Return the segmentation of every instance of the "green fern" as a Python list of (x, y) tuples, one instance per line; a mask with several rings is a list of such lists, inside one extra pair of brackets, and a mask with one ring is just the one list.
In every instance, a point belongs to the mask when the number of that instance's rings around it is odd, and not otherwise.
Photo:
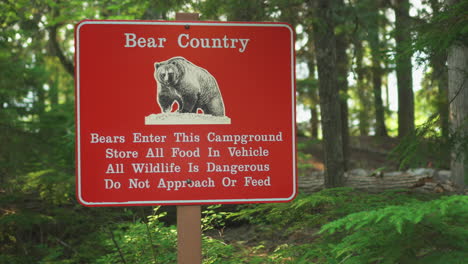
[(448, 260), (468, 258), (468, 196), (451, 196), (427, 202), (417, 201), (397, 206), (391, 206), (376, 210), (354, 213), (323, 226), (320, 233), (328, 237), (331, 241), (335, 241), (331, 246), (333, 254), (344, 263), (433, 263), (420, 261), (431, 259)]

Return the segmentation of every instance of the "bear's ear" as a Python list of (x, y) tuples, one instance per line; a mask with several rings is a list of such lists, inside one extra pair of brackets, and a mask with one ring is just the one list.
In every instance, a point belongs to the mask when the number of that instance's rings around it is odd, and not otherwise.
[(154, 68), (157, 69), (161, 64), (162, 63), (155, 62), (154, 64)]

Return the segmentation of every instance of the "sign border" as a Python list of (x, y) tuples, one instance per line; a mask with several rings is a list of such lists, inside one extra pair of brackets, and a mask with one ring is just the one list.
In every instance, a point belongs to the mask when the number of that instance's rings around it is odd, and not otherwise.
[[(292, 26), (286, 23), (272, 22), (223, 22), (199, 21), (195, 22), (191, 21), (153, 21), (109, 20), (84, 20), (75, 25), (75, 110), (76, 154), (75, 162), (76, 164), (76, 197), (81, 204), (87, 206), (138, 206), (161, 205), (187, 205), (210, 204), (230, 204), (253, 203), (263, 203), (286, 202), (292, 201), (297, 196), (297, 183), (296, 138), (296, 106), (295, 102), (296, 98), (295, 67), (295, 34)], [(290, 49), (291, 75), (292, 121), (292, 152), (293, 169), (292, 173), (293, 187), (292, 194), (288, 197), (284, 198), (264, 198), (242, 199), (223, 199), (201, 200), (176, 200), (154, 201), (135, 201), (113, 202), (88, 202), (84, 200), (82, 196), (81, 176), (81, 135), (80, 112), (81, 110), (80, 99), (80, 29), (86, 25), (97, 25), (143, 25), (186, 26), (217, 26), (262, 27), (280, 27), (287, 28), (290, 32), (290, 39), (291, 51)]]

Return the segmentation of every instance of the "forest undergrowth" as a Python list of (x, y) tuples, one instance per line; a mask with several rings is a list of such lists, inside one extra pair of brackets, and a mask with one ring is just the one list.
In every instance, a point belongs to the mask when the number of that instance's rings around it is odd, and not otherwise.
[[(422, 194), (406, 190), (394, 190), (373, 194), (349, 188), (333, 188), (308, 195), (300, 194), (292, 203), (227, 206), (214, 205), (203, 207), (203, 263), (461, 263), (468, 258), (468, 197), (459, 195)], [(43, 190), (44, 197), (36, 199), (36, 206), (17, 210), (14, 206), (21, 202), (14, 193), (4, 194), (0, 197), (1, 208), (11, 208), (3, 211), (0, 220), (0, 263), (175, 263), (177, 230), (174, 225), (171, 207), (95, 208), (85, 208), (71, 201), (67, 204), (60, 203), (47, 193), (55, 190)], [(44, 202), (50, 203), (49, 207), (39, 206)]]
[[(332, 188), (309, 194), (300, 193), (293, 202), (274, 204), (221, 205), (203, 206), (203, 263), (402, 263), (463, 263), (468, 257), (468, 196), (450, 194), (420, 193), (405, 189), (371, 193), (349, 188)], [(0, 264), (35, 263), (175, 263), (177, 235), (174, 206), (154, 207), (121, 207), (87, 208), (79, 205), (74, 194), (75, 180), (71, 171), (57, 165), (64, 164), (65, 160), (44, 170), (45, 165), (30, 163), (25, 170), (31, 170), (13, 178), (0, 187)], [(314, 147), (320, 142), (299, 144), (299, 168), (320, 163), (320, 157), (314, 154)], [(315, 164), (306, 164), (300, 160), (314, 157)], [(311, 151), (303, 153), (308, 147)], [(378, 159), (374, 163), (379, 166)]]

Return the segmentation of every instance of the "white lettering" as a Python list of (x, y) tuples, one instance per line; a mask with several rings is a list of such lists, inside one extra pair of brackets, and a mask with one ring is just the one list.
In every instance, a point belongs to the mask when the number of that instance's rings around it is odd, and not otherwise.
[(95, 133), (90, 133), (91, 138), (90, 142), (93, 143), (125, 143), (125, 137), (123, 136), (100, 136), (99, 134)]
[(212, 162), (208, 162), (206, 163), (207, 167), (206, 172), (228, 172), (233, 175), (237, 174), (239, 172), (265, 172), (270, 171), (270, 165), (268, 164), (217, 164)]
[(229, 152), (231, 156), (232, 157), (236, 156), (237, 157), (246, 157), (265, 156), (269, 156), (269, 150), (262, 147), (257, 148), (249, 147), (250, 148), (241, 147), (240, 149), (236, 147), (228, 147)]
[(120, 151), (115, 149), (109, 148), (107, 148), (106, 151), (106, 158), (137, 158), (138, 156), (138, 152), (136, 151)]
[(189, 37), (189, 35), (187, 34), (181, 34), (180, 36), (179, 34), (178, 41), (178, 45), (183, 48), (187, 48), (188, 46), (188, 44), (184, 45), (183, 43), (182, 45), (182, 38), (186, 37), (184, 38), (188, 39)]
[(225, 34), (222, 39), (218, 38), (197, 38), (195, 37), (191, 38), (189, 34), (179, 34), (177, 42), (180, 48), (199, 48), (200, 46), (203, 48), (236, 48), (239, 46), (236, 44), (240, 43), (240, 47), (238, 49), (239, 52), (243, 53), (246, 49), (248, 45), (250, 39), (234, 39), (228, 38)]
[(244, 186), (271, 186), (271, 181), (269, 176), (264, 179), (254, 179), (251, 177), (244, 177)]
[(177, 191), (183, 188), (211, 188), (215, 187), (215, 183), (214, 180), (209, 177), (207, 179), (203, 180), (195, 180), (193, 181), (189, 179), (184, 181), (179, 180), (175, 181), (166, 180), (162, 178), (159, 181), (159, 183), (157, 187), (158, 188), (166, 189), (166, 191), (172, 191), (170, 190)]
[(133, 143), (162, 143), (166, 142), (166, 140), (167, 136), (164, 135), (162, 136), (150, 134), (148, 135), (142, 135), (142, 133), (133, 133)]
[(121, 185), (122, 184), (118, 181), (114, 181), (110, 179), (104, 179), (105, 185), (105, 189), (120, 189)]
[(247, 45), (250, 39), (239, 39), (240, 43), (241, 41), (242, 48), (239, 49), (240, 52), (243, 53), (247, 47)]
[(136, 45), (136, 40), (135, 42), (136, 36), (136, 34), (130, 33), (124, 33), (124, 34), (126, 37), (126, 43), (124, 47), (135, 47)]
[(137, 35), (133, 33), (124, 33), (125, 37), (125, 43), (124, 47), (127, 48), (133, 48), (139, 46), (137, 47), (144, 48), (146, 47), (151, 48), (164, 48), (164, 42), (166, 42), (166, 38), (159, 38), (158, 37), (157, 42), (155, 38), (146, 38), (148, 39), (141, 37), (137, 38)]
[(149, 180), (147, 178), (146, 181), (142, 181), (136, 178), (133, 179), (129, 179), (129, 189), (137, 189), (150, 188)]
[(246, 144), (250, 142), (272, 142), (279, 141), (277, 142), (283, 141), (282, 131), (277, 134), (259, 135), (231, 135), (227, 134), (223, 135), (219, 135), (214, 132), (209, 132), (207, 135), (207, 140), (210, 142), (233, 142), (233, 144)]
[(183, 150), (179, 148), (171, 148), (172, 152), (172, 157), (200, 157), (200, 148), (197, 147), (195, 150)]

